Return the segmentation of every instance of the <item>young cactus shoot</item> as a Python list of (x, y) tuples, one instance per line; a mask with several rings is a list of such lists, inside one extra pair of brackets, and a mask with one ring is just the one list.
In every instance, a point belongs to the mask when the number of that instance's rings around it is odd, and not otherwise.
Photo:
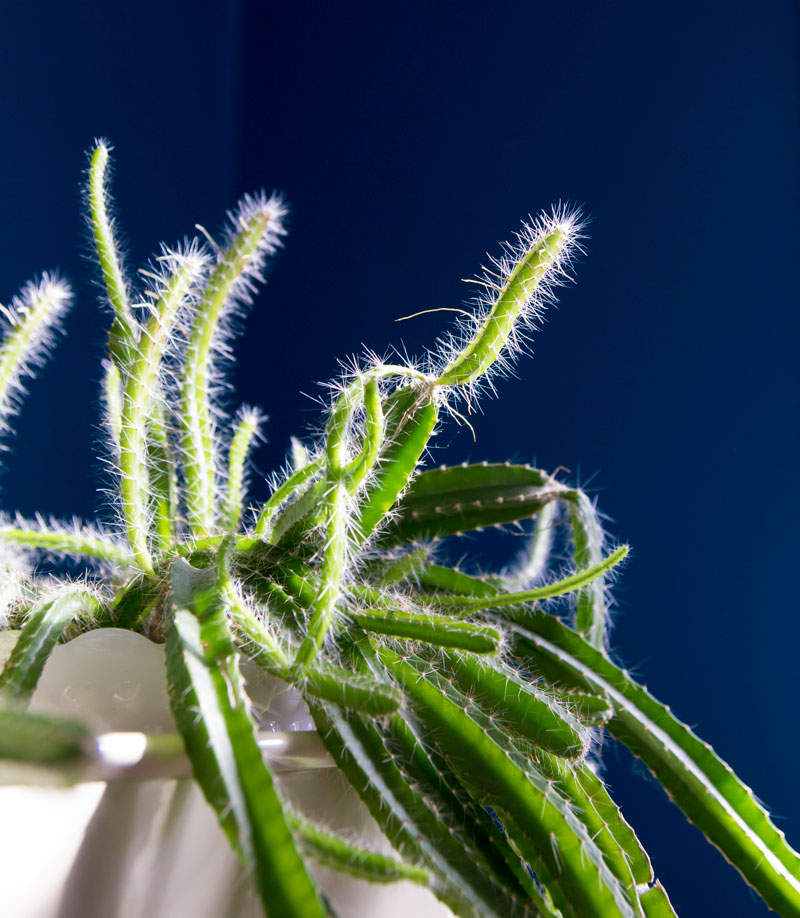
[[(427, 468), (427, 443), (451, 414), (460, 422), (482, 390), (515, 359), (582, 249), (580, 213), (561, 206), (530, 222), (475, 281), (481, 295), (422, 364), (389, 364), (367, 356), (336, 382), (320, 436), (292, 439), (287, 467), (271, 476), (271, 496), (255, 509), (247, 495), (249, 457), (264, 422), (259, 409), (241, 406), (230, 415), (222, 384), (231, 341), (231, 322), (252, 299), (283, 239), (286, 208), (279, 197), (247, 196), (230, 215), (227, 228), (160, 251), (134, 287), (119, 251), (108, 188), (109, 147), (101, 140), (90, 152), (86, 199), (91, 233), (107, 298), (109, 334), (103, 377), (106, 453), (115, 471), (111, 524), (70, 523), (6, 514), (0, 522), (0, 623), (16, 640), (0, 676), (0, 759), (52, 770), (100, 755), (89, 729), (25, 711), (51, 650), (89, 629), (124, 627), (165, 645), (170, 701), (178, 743), (270, 918), (320, 918), (331, 913), (315, 878), (320, 864), (378, 884), (404, 880), (425, 886), (459, 918), (662, 918), (676, 914), (641, 845), (598, 776), (600, 738), (607, 733), (641, 758), (672, 799), (772, 909), (787, 918), (800, 918), (800, 859), (753, 794), (715, 753), (608, 656), (608, 588), (628, 547), (610, 545), (590, 497), (542, 470), (508, 463)], [(288, 683), (309, 710), (321, 742), (391, 843), (394, 854), (370, 850), (300, 816), (286, 800), (258, 743), (259, 722), (243, 685), (242, 661)], [(0, 352), (0, 419), (6, 439), (22, 393), (21, 381), (41, 358), (71, 298), (67, 283), (45, 274), (2, 308), (6, 326)], [(501, 572), (481, 576), (448, 565), (450, 541), (487, 527), (512, 527), (527, 534), (524, 556)], [(37, 571), (35, 561), (44, 556), (85, 561), (84, 577), (60, 580)]]

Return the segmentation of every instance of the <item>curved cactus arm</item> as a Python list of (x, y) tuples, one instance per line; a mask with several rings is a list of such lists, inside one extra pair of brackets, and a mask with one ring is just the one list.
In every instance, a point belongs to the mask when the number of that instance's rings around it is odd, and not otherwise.
[(372, 883), (390, 883), (405, 880), (427, 887), (431, 882), (430, 872), (423, 867), (374, 851), (362, 848), (322, 830), (296, 815), (289, 815), (289, 822), (300, 842), (306, 855), (326, 867)]
[[(287, 576), (273, 580), (261, 574), (240, 570), (238, 574), (245, 573), (242, 582), (246, 583), (248, 591), (260, 605), (266, 606), (270, 611), (270, 619), (280, 623), (295, 638), (302, 637), (306, 619), (305, 610), (313, 599), (314, 594), (312, 585), (303, 580), (303, 568), (299, 567), (299, 572), (289, 570), (287, 564), (287, 570), (276, 572)], [(303, 587), (298, 591), (294, 588), (299, 584)]]
[(483, 660), (467, 654), (450, 652), (445, 654), (438, 668), (452, 678), (457, 689), (470, 697), (485, 710), (489, 711), (516, 734), (557, 755), (572, 759), (584, 756), (589, 744), (589, 733), (564, 703), (550, 692), (524, 682), (516, 671), (501, 660)]
[(481, 805), (490, 806), (499, 813), (510, 812), (549, 873), (552, 881), (548, 888), (557, 906), (578, 916), (597, 914), (612, 917), (635, 918), (634, 907), (570, 802), (561, 795), (556, 786), (519, 752), (503, 731), (493, 724), (492, 719), (424, 664), (419, 668), (387, 647), (380, 647), (375, 651), (386, 667), (403, 685), (415, 714), (430, 731), (429, 742), (435, 743), (454, 773)]
[(457, 648), (479, 654), (497, 654), (501, 648), (502, 636), (500, 631), (492, 626), (476, 624), (436, 614), (410, 613), (394, 610), (358, 610), (348, 610), (348, 617), (367, 632), (413, 641), (419, 641), (439, 647)]
[(382, 717), (396, 712), (402, 705), (402, 695), (396, 687), (390, 684), (377, 683), (367, 678), (361, 678), (346, 670), (327, 663), (321, 668), (308, 672), (305, 681), (298, 686), (304, 695), (334, 703), (344, 709), (358, 712), (369, 717)]
[(198, 571), (179, 558), (172, 567), (172, 607), (167, 635), (167, 670), (171, 706), (196, 778), (230, 840), (255, 881), (266, 913), (277, 918), (322, 918), (327, 914), (297, 848), (276, 785), (257, 745), (236, 660), (235, 649), (213, 570)]
[(218, 469), (210, 389), (215, 379), (213, 360), (215, 350), (219, 351), (226, 331), (224, 325), (226, 316), (237, 304), (248, 300), (255, 282), (262, 280), (266, 258), (275, 252), (285, 231), (282, 224), (287, 210), (279, 198), (261, 196), (243, 198), (236, 213), (230, 215), (232, 226), (225, 247), (217, 249), (217, 259), (198, 307), (185, 357), (182, 387), (182, 404), (184, 471), (187, 512), (192, 533), (201, 534), (212, 529), (215, 522)]
[[(564, 496), (569, 510), (573, 539), (573, 559), (578, 570), (591, 568), (602, 562), (606, 539), (596, 508), (590, 498), (582, 490), (571, 490)], [(609, 618), (606, 597), (606, 585), (604, 577), (600, 576), (577, 592), (575, 610), (575, 629), (599, 650), (607, 649)]]
[(32, 375), (35, 367), (52, 342), (55, 330), (69, 307), (72, 299), (72, 293), (68, 284), (54, 275), (44, 274), (39, 281), (31, 281), (14, 297), (9, 307), (1, 306), (3, 339), (0, 349), (0, 430), (8, 431), (8, 417), (16, 411), (19, 397), (23, 392), (22, 377)]
[(38, 518), (34, 520), (26, 520), (18, 516), (13, 524), (0, 522), (0, 541), (25, 548), (37, 549), (56, 555), (61, 555), (90, 558), (110, 562), (122, 566), (128, 566), (134, 561), (128, 546), (120, 545), (105, 534), (85, 524), (76, 523), (69, 525), (55, 520)]
[(677, 805), (737, 869), (769, 906), (785, 916), (800, 916), (800, 856), (786, 842), (783, 833), (772, 824), (766, 811), (724, 761), (651, 695), (580, 636), (553, 617), (537, 609), (514, 610), (515, 630), (520, 636), (516, 652), (530, 665), (548, 669), (548, 678), (559, 678), (566, 684), (607, 694), (616, 712), (607, 724), (609, 731), (645, 762)]
[(386, 399), (383, 406), (385, 438), (383, 446), (379, 453), (373, 475), (359, 506), (358, 523), (360, 541), (366, 541), (385, 518), (412, 477), (435, 426), (439, 411), (428, 387), (410, 385), (398, 389)]
[[(425, 375), (409, 367), (387, 364), (380, 364), (359, 375), (341, 391), (332, 408), (326, 429), (326, 450), (328, 473), (345, 477), (351, 492), (355, 493), (368, 474), (372, 471), (381, 454), (381, 449), (384, 444), (384, 411), (378, 381), (392, 376), (409, 377), (424, 385), (429, 381)], [(364, 422), (359, 453), (352, 459), (349, 454), (349, 444), (354, 439), (352, 427), (355, 413), (362, 406), (364, 410)], [(388, 405), (393, 404), (392, 396), (386, 399)]]
[(318, 654), (334, 620), (337, 603), (341, 595), (346, 569), (346, 559), (349, 546), (348, 530), (350, 497), (346, 481), (342, 478), (329, 479), (327, 492), (324, 496), (323, 519), (325, 541), (322, 551), (318, 583), (310, 610), (310, 616), (306, 635), (297, 652), (295, 659), (296, 678), (300, 676)]
[[(307, 462), (298, 468), (283, 481), (263, 505), (256, 522), (254, 529), (254, 537), (273, 543), (277, 542), (280, 536), (273, 533), (273, 527), (282, 507), (287, 504), (291, 507), (296, 503), (305, 485), (316, 475), (320, 472), (324, 465), (324, 456), (320, 456)], [(290, 520), (289, 525), (293, 525), (297, 518)], [(288, 527), (284, 526), (282, 531), (285, 532)]]
[(497, 592), (486, 597), (476, 596), (435, 596), (435, 603), (445, 607), (451, 606), (473, 610), (480, 610), (504, 608), (568, 594), (584, 587), (591, 582), (616, 567), (628, 554), (628, 546), (624, 545), (618, 548), (598, 564), (552, 583), (526, 591), (506, 593)]
[(291, 550), (301, 546), (315, 526), (320, 522), (319, 509), (327, 487), (326, 479), (322, 478), (300, 492), (296, 499), (286, 503), (275, 516), (274, 522), (265, 540), (270, 544)]
[(508, 350), (513, 348), (520, 324), (534, 325), (540, 317), (543, 305), (549, 292), (563, 274), (579, 241), (581, 229), (576, 214), (559, 213), (543, 218), (531, 226), (523, 226), (516, 249), (505, 252), (507, 256), (494, 264), (500, 273), (499, 282), (495, 274), (485, 276), (478, 282), (491, 293), (483, 304), (489, 307), (488, 313), (475, 319), (475, 332), (466, 347), (459, 345), (455, 354), (435, 382), (442, 386), (466, 386), (475, 382), (495, 364), (506, 365), (509, 359)]
[[(429, 380), (424, 374), (407, 366), (388, 364), (378, 364), (372, 368), (356, 375), (352, 382), (343, 387), (332, 408), (326, 428), (326, 450), (329, 464), (354, 477), (361, 476), (371, 468), (377, 458), (382, 442), (384, 413), (377, 381), (394, 376), (414, 379), (418, 383), (426, 384)], [(362, 405), (365, 410), (365, 422), (360, 454), (348, 464), (348, 443), (354, 414)]]
[(388, 839), (404, 858), (428, 866), (432, 874), (431, 890), (460, 918), (506, 918), (520, 913), (508, 910), (509, 898), (497, 884), (484, 852), (470, 845), (457, 823), (445, 820), (443, 812), (433, 808), (427, 799), (410, 786), (406, 776), (395, 761), (395, 756), (374, 724), (329, 704), (311, 703), (310, 708), (322, 740), (338, 766), (364, 802)]
[(255, 537), (271, 543), (273, 521), (283, 505), (298, 495), (305, 484), (315, 475), (319, 474), (325, 462), (325, 456), (317, 456), (317, 458), (308, 460), (298, 468), (276, 488), (261, 508), (253, 533)]
[(345, 471), (349, 481), (351, 491), (355, 492), (374, 466), (377, 460), (383, 437), (383, 412), (377, 377), (373, 375), (364, 382), (363, 389), (363, 400), (365, 412), (365, 418), (363, 438), (361, 451), (350, 463)]
[(250, 656), (266, 669), (280, 676), (286, 676), (290, 667), (290, 660), (285, 651), (281, 641), (257, 616), (245, 600), (230, 576), (230, 560), (234, 545), (233, 537), (228, 537), (222, 545), (217, 557), (217, 582), (221, 597), (226, 602), (233, 625), (240, 636), (253, 648)]
[(502, 585), (507, 591), (517, 590), (527, 587), (540, 579), (547, 567), (553, 542), (553, 531), (556, 524), (557, 509), (558, 505), (556, 501), (550, 501), (536, 514), (534, 529), (528, 547), (512, 568), (502, 573)]
[[(253, 610), (232, 581), (228, 572), (230, 555), (234, 546), (234, 540), (228, 537), (217, 558), (218, 582), (221, 594), (228, 605), (228, 612), (234, 626), (237, 641), (245, 654), (271, 674), (288, 682), (294, 680), (290, 655), (285, 648), (283, 635), (277, 636)], [(402, 701), (401, 693), (385, 680), (367, 679), (329, 662), (317, 661), (314, 668), (307, 670), (303, 679), (293, 683), (304, 695), (333, 702), (344, 708), (359, 711), (369, 716), (379, 717), (397, 711)], [(269, 609), (281, 616), (288, 614), (295, 623), (295, 632), (302, 612), (293, 599), (276, 585), (269, 582), (267, 592)]]
[(113, 222), (109, 215), (109, 197), (107, 175), (110, 149), (104, 140), (97, 140), (90, 154), (89, 177), (86, 194), (89, 210), (89, 218), (96, 252), (109, 302), (114, 312), (115, 322), (110, 336), (112, 353), (116, 362), (126, 364), (136, 340), (137, 324), (132, 314), (129, 287), (123, 271), (122, 260), (115, 234)]
[(325, 456), (325, 491), (322, 496), (321, 511), (324, 539), (319, 567), (319, 579), (311, 605), (307, 631), (295, 657), (296, 675), (301, 675), (318, 654), (333, 623), (337, 603), (341, 595), (350, 545), (349, 532), (351, 525), (350, 495), (347, 477), (347, 436), (353, 412), (363, 392), (363, 378), (359, 377), (341, 393), (331, 412), (326, 429)]
[(499, 588), (493, 583), (472, 576), (452, 568), (434, 564), (427, 564), (417, 572), (416, 579), (420, 587), (436, 592), (468, 597), (493, 597), (501, 594)]
[(436, 421), (436, 407), (431, 396), (436, 388), (469, 389), (492, 367), (508, 361), (508, 344), (513, 344), (521, 325), (535, 323), (548, 292), (563, 274), (580, 239), (580, 227), (575, 214), (559, 213), (532, 226), (524, 226), (519, 236), (519, 246), (498, 263), (502, 278), (499, 286), (485, 278), (481, 283), (496, 293), (486, 305), (489, 312), (474, 319), (475, 332), (465, 347), (458, 335), (452, 339), (452, 357), (436, 379), (429, 379), (416, 392), (413, 386), (398, 390), (387, 402), (385, 409), (388, 444), (380, 458), (375, 482), (362, 506), (361, 523), (363, 537), (368, 538), (393, 505), (414, 471)]
[(238, 528), (241, 520), (244, 498), (246, 461), (251, 448), (258, 437), (262, 416), (258, 410), (245, 407), (239, 412), (239, 417), (229, 449), (228, 460), (228, 476), (227, 489), (222, 518), (225, 529), (230, 532), (235, 532)]
[[(350, 506), (351, 493), (359, 482), (358, 477), (366, 476), (378, 459), (383, 419), (377, 388), (369, 388), (378, 378), (397, 375), (422, 375), (403, 367), (382, 365), (371, 370), (367, 376), (360, 375), (342, 391), (333, 406), (326, 429), (325, 453), (326, 459), (326, 489), (322, 497), (321, 512), (324, 541), (319, 569), (319, 582), (311, 608), (307, 633), (297, 653), (295, 663), (298, 674), (304, 671), (320, 650), (334, 620), (336, 606), (342, 593), (347, 557), (359, 528)], [(369, 392), (371, 408), (367, 406), (367, 423), (361, 451), (353, 466), (348, 451), (348, 436), (354, 413), (366, 396), (365, 389)]]
[[(295, 663), (298, 675), (302, 673), (317, 655), (334, 620), (336, 605), (341, 595), (346, 568), (346, 559), (353, 542), (363, 538), (363, 514), (356, 524), (351, 509), (351, 468), (347, 451), (347, 434), (353, 413), (363, 395), (365, 380), (360, 376), (337, 399), (328, 422), (326, 433), (326, 471), (325, 490), (321, 497), (321, 512), (324, 537), (318, 582), (311, 607), (307, 633), (297, 653)], [(366, 461), (370, 469), (377, 459), (377, 451), (370, 442), (368, 434), (357, 462)], [(406, 440), (405, 459), (410, 460), (409, 443), (413, 446), (410, 453), (425, 446), (418, 441), (423, 430), (408, 422), (414, 429), (416, 436)], [(376, 376), (393, 375), (405, 369), (392, 366), (383, 366), (371, 372)], [(389, 466), (395, 474), (400, 466), (402, 478), (402, 463), (399, 455), (394, 455)], [(406, 482), (407, 476), (401, 485), (399, 479), (394, 482), (399, 492)]]
[(3, 698), (23, 702), (28, 701), (32, 695), (46, 662), (55, 646), (69, 624), (82, 613), (90, 617), (100, 609), (101, 604), (96, 594), (85, 588), (72, 588), (44, 596), (31, 610), (5, 666), (0, 674), (0, 694)]
[(158, 396), (158, 380), (161, 363), (182, 308), (193, 292), (205, 270), (205, 259), (196, 248), (189, 247), (183, 252), (166, 251), (161, 260), (166, 266), (166, 274), (158, 280), (156, 293), (158, 300), (151, 310), (151, 316), (140, 337), (138, 350), (125, 370), (120, 443), (120, 488), (122, 511), (128, 539), (140, 569), (151, 576), (154, 572), (148, 541), (150, 529), (150, 471), (148, 466), (147, 431), (152, 405)]
[(423, 471), (414, 479), (398, 504), (395, 517), (380, 536), (380, 545), (385, 546), (433, 539), (490, 526), (511, 523), (534, 516), (566, 493), (568, 489), (543, 472), (528, 466), (484, 463)]

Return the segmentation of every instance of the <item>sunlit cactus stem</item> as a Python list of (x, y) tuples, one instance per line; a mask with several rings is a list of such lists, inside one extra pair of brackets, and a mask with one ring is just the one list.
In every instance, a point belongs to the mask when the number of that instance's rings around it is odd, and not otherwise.
[(253, 532), (256, 537), (265, 541), (271, 541), (273, 522), (283, 503), (298, 493), (314, 475), (318, 474), (324, 465), (324, 455), (300, 466), (279, 485), (261, 508)]
[(479, 326), (471, 341), (461, 349), (440, 374), (436, 382), (443, 386), (463, 386), (474, 382), (486, 373), (495, 362), (502, 358), (503, 352), (521, 323), (530, 322), (538, 318), (542, 303), (540, 287), (557, 282), (557, 275), (571, 256), (571, 249), (578, 234), (576, 218), (555, 216), (523, 229), (518, 250), (495, 264), (501, 273), (487, 272), (481, 282), (489, 292), (487, 298), (491, 304), (491, 310), (485, 318), (478, 317)]
[(179, 512), (178, 500), (177, 472), (174, 464), (162, 394), (158, 392), (153, 402), (148, 424), (148, 462), (150, 469), (150, 485), (152, 492), (153, 514), (153, 535), (161, 549), (173, 543), (175, 527)]
[(55, 329), (71, 303), (72, 295), (69, 285), (52, 274), (46, 274), (37, 282), (29, 282), (18, 296), (14, 297), (9, 307), (1, 306), (5, 334), (0, 355), (0, 430), (7, 429), (7, 419), (16, 409), (15, 400), (22, 391), (21, 378), (32, 373), (37, 361), (47, 349)]
[(148, 539), (150, 529), (149, 506), (149, 490), (150, 476), (147, 452), (147, 426), (152, 403), (156, 397), (159, 371), (167, 342), (174, 328), (179, 313), (201, 277), (205, 267), (205, 259), (194, 246), (184, 252), (168, 252), (163, 256), (169, 273), (160, 282), (159, 298), (152, 310), (152, 314), (140, 337), (138, 353), (128, 369), (123, 398), (120, 438), (120, 490), (127, 535), (138, 564), (145, 573), (153, 574), (153, 567)]
[(214, 384), (216, 371), (213, 365), (213, 349), (220, 346), (218, 338), (229, 330), (220, 327), (226, 312), (248, 298), (254, 282), (261, 279), (265, 258), (276, 250), (283, 232), (284, 207), (278, 198), (245, 198), (238, 212), (231, 215), (233, 227), (225, 248), (216, 247), (217, 261), (199, 304), (186, 355), (182, 399), (184, 471), (188, 519), (193, 531), (199, 533), (214, 527), (216, 512), (215, 501), (219, 468), (210, 390)]
[(347, 529), (349, 496), (346, 482), (343, 477), (328, 479), (323, 508), (324, 515), (322, 523), (325, 539), (320, 567), (320, 585), (311, 609), (307, 634), (298, 651), (295, 662), (297, 679), (319, 652), (334, 620), (336, 605), (341, 595), (343, 583), (347, 569), (346, 561), (348, 546), (348, 536)]
[[(341, 595), (346, 572), (351, 527), (356, 526), (354, 510), (351, 506), (351, 494), (365, 478), (378, 460), (382, 438), (384, 416), (377, 385), (379, 379), (393, 376), (421, 378), (427, 382), (423, 374), (406, 367), (391, 365), (380, 365), (367, 373), (360, 375), (341, 392), (334, 405), (327, 424), (325, 445), (326, 485), (322, 507), (322, 525), (325, 537), (322, 553), (319, 587), (312, 607), (306, 636), (298, 651), (296, 659), (296, 674), (302, 673), (319, 652), (335, 618), (336, 605)], [(354, 413), (363, 404), (365, 408), (366, 420), (359, 454), (351, 458), (350, 451), (351, 426)]]
[(384, 416), (377, 379), (373, 375), (363, 386), (363, 397), (365, 413), (365, 423), (361, 451), (352, 461), (344, 473), (348, 479), (351, 491), (356, 490), (375, 465), (383, 439)]
[[(564, 495), (568, 507), (572, 531), (574, 560), (578, 568), (587, 568), (602, 562), (605, 548), (605, 535), (597, 512), (591, 499), (582, 490), (573, 490)], [(575, 629), (598, 649), (604, 649), (608, 646), (609, 617), (606, 600), (607, 585), (602, 575), (576, 593), (575, 608)]]
[(107, 174), (110, 149), (105, 141), (99, 139), (91, 152), (87, 193), (90, 223), (97, 256), (109, 302), (114, 312), (114, 321), (109, 335), (110, 347), (116, 361), (124, 364), (129, 360), (136, 343), (137, 324), (131, 310), (129, 287), (124, 274), (118, 242), (115, 237), (113, 222), (109, 214), (109, 199)]
[(240, 523), (243, 509), (246, 461), (254, 442), (258, 436), (261, 419), (260, 413), (254, 409), (242, 408), (229, 449), (228, 466), (228, 482), (222, 517), (223, 524), (227, 531), (235, 533)]

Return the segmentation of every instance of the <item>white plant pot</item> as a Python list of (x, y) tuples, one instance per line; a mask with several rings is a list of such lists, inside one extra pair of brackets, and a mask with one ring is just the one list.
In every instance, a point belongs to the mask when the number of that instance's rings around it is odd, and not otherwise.
[[(0, 786), (0, 874), (0, 914), (6, 918), (261, 918), (263, 912), (245, 872), (231, 850), (214, 814), (191, 777), (156, 776), (149, 780), (89, 781), (70, 788)], [(31, 705), (32, 710), (81, 717), (99, 732), (132, 731), (151, 734), (176, 732), (167, 699), (163, 647), (129, 631), (106, 629), (85, 634), (56, 649), (43, 672)], [(366, 847), (391, 853), (391, 847), (362, 803), (327, 756), (315, 734), (307, 732), (310, 722), (296, 693), (275, 690), (278, 684), (255, 668), (245, 668), (248, 694), (264, 711), (264, 722), (275, 729), (294, 730), (295, 736), (275, 732), (272, 762), (280, 788), (296, 809), (312, 821)], [(408, 882), (385, 885), (369, 884), (318, 866), (313, 868), (321, 889), (340, 918), (448, 918), (452, 913), (426, 890)], [(304, 750), (302, 758), (284, 752), (298, 747)]]

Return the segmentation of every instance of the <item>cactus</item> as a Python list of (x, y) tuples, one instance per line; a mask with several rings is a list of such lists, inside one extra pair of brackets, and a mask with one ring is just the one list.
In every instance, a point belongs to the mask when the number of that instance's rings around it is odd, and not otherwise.
[[(0, 524), (5, 627), (21, 631), (0, 678), (0, 758), (54, 765), (92, 754), (92, 738), (82, 726), (25, 713), (24, 707), (54, 646), (89, 628), (124, 627), (165, 643), (171, 706), (193, 773), (272, 918), (311, 918), (329, 913), (314, 881), (314, 863), (384, 884), (401, 878), (426, 886), (460, 918), (523, 916), (650, 918), (675, 914), (647, 856), (597, 775), (599, 735), (605, 730), (640, 756), (674, 801), (772, 908), (784, 916), (800, 917), (800, 860), (747, 787), (713, 751), (613, 662), (608, 651), (607, 590), (628, 547), (611, 548), (588, 495), (535, 468), (504, 463), (425, 469), (427, 441), (450, 414), (458, 419), (514, 358), (581, 250), (581, 214), (561, 207), (524, 227), (476, 281), (481, 293), (453, 332), (420, 364), (389, 364), (367, 356), (334, 385), (321, 437), (293, 442), (287, 469), (272, 478), (272, 494), (260, 508), (247, 508), (247, 462), (262, 416), (250, 407), (227, 420), (219, 399), (220, 364), (228, 353), (230, 317), (249, 302), (284, 234), (281, 198), (245, 197), (218, 243), (208, 235), (162, 251), (135, 292), (126, 276), (109, 213), (108, 145), (98, 141), (91, 152), (87, 199), (92, 234), (112, 316), (104, 380), (108, 449), (116, 474), (116, 526), (6, 516)], [(290, 685), (306, 701), (323, 744), (391, 842), (396, 856), (370, 852), (305, 821), (285, 801), (259, 748), (240, 669), (244, 657)], [(45, 274), (2, 310), (8, 325), (0, 353), (0, 424), (18, 407), (22, 378), (41, 354), (71, 297), (66, 282)], [(511, 523), (530, 527), (530, 547), (514, 567), (479, 577), (448, 565), (447, 537)], [(43, 555), (84, 559), (85, 578), (60, 583), (35, 574), (28, 559)]]

